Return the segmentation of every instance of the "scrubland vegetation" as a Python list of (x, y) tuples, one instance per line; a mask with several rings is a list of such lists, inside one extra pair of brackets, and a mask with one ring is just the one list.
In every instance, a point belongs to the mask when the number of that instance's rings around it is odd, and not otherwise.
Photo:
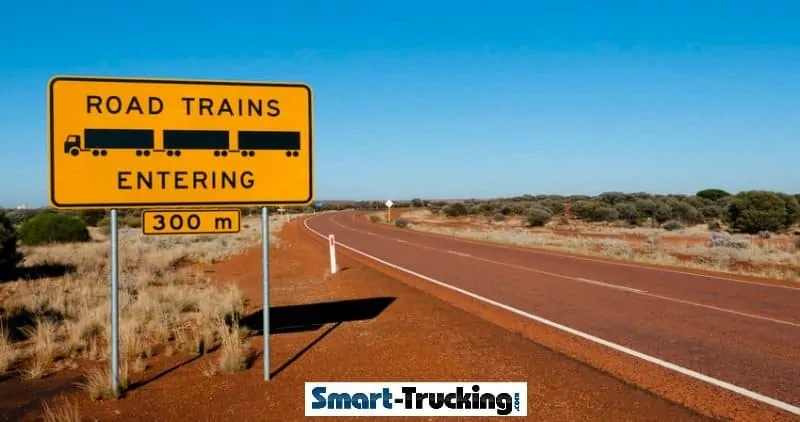
[[(411, 207), (392, 222), (395, 226), (467, 238), (536, 247), (625, 260), (644, 262), (787, 280), (800, 281), (800, 240), (796, 232), (800, 216), (799, 195), (766, 191), (747, 191), (734, 194), (718, 189), (706, 189), (691, 195), (656, 195), (644, 193), (607, 192), (594, 197), (580, 196), (529, 195), (495, 200), (427, 201), (416, 199), (398, 206)], [(386, 214), (377, 212), (369, 216), (373, 222), (383, 221)]]

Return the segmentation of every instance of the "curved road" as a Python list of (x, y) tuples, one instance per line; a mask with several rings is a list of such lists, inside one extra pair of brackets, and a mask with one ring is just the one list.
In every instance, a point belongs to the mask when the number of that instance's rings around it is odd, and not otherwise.
[(755, 283), (727, 278), (719, 278), (553, 254), (542, 251), (490, 245), (383, 226), (369, 222), (352, 212), (323, 213), (306, 221), (308, 228), (325, 235), (334, 234), (337, 243), (479, 296), (679, 366), (678, 371), (690, 370), (715, 379), (709, 382), (725, 382), (749, 390), (736, 392), (800, 415), (800, 288)]

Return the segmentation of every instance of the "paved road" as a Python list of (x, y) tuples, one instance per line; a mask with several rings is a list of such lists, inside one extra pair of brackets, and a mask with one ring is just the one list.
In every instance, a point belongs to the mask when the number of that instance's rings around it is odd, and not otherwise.
[(385, 227), (366, 221), (356, 213), (324, 213), (309, 220), (308, 227), (325, 234), (334, 234), (338, 242), (402, 267), (492, 300), (581, 331), (788, 404), (793, 412), (800, 412), (800, 289), (719, 278), (557, 255), (539, 251), (495, 246)]

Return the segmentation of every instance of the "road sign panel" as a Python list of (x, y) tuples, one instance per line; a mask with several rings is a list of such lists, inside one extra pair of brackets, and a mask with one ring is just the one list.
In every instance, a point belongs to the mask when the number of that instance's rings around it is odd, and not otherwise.
[(314, 197), (312, 115), (312, 91), (306, 84), (77, 77), (53, 77), (48, 84), (49, 175), (50, 203), (54, 208), (126, 208), (309, 205)]
[(393, 202), (391, 200), (387, 200), (385, 204), (389, 208), (393, 206)]
[(203, 234), (227, 234), (241, 232), (241, 211), (237, 209), (219, 210), (210, 209), (180, 210), (168, 209), (166, 210), (143, 210), (142, 215), (142, 226), (144, 234), (149, 235), (188, 234), (192, 235)]

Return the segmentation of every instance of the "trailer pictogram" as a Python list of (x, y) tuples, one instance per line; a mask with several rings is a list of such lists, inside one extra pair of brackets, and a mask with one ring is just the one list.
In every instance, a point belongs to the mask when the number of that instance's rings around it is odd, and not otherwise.
[(162, 152), (171, 157), (180, 157), (185, 150), (212, 150), (215, 157), (225, 157), (238, 154), (244, 157), (254, 157), (257, 151), (280, 151), (287, 157), (300, 157), (300, 132), (278, 131), (238, 131), (238, 147), (231, 147), (229, 131), (193, 130), (163, 130), (163, 148), (157, 148), (153, 129), (85, 129), (83, 136), (75, 134), (68, 135), (64, 143), (64, 153), (75, 156), (85, 152), (104, 157), (108, 155), (108, 150), (134, 150), (137, 157), (149, 157), (152, 152)]

